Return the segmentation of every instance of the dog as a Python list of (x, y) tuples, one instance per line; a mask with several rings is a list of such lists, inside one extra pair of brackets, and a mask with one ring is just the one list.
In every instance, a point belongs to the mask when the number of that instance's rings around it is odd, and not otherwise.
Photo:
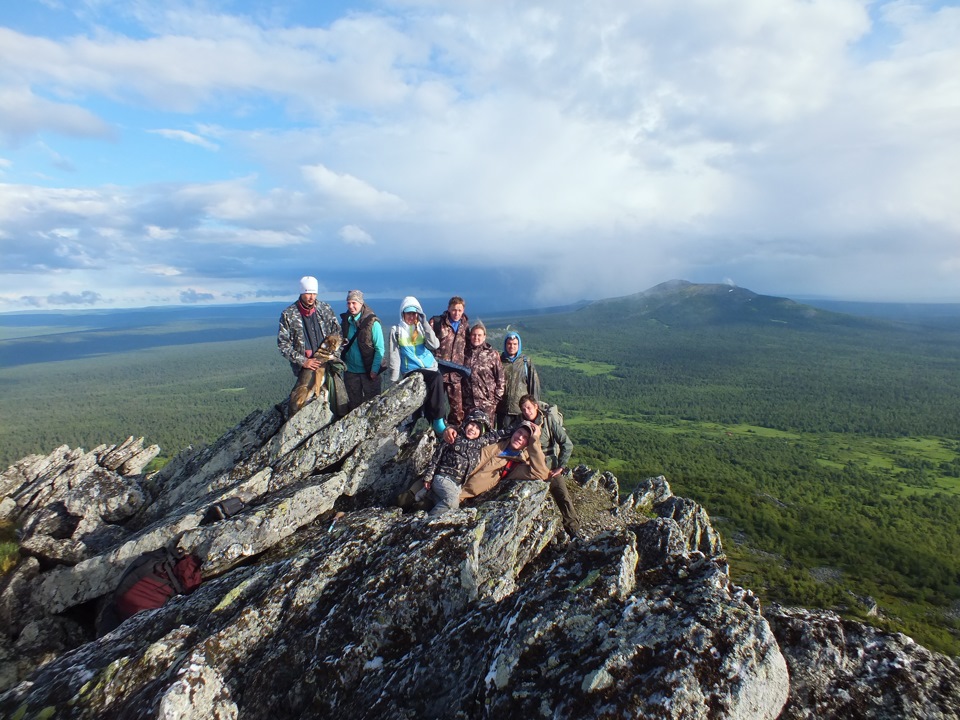
[(320, 360), (323, 364), (315, 373), (315, 381), (312, 389), (315, 397), (319, 398), (321, 393), (325, 388), (326, 363), (332, 359), (338, 359), (338, 352), (342, 342), (342, 337), (338, 334), (329, 334), (324, 340), (320, 347), (314, 355), (314, 357)]
[(297, 412), (307, 403), (311, 396), (321, 399), (321, 394), (325, 389), (326, 363), (331, 360), (338, 359), (338, 352), (342, 342), (341, 334), (333, 333), (326, 337), (312, 357), (320, 360), (322, 364), (314, 373), (313, 383), (295, 387), (290, 398), (290, 416)]

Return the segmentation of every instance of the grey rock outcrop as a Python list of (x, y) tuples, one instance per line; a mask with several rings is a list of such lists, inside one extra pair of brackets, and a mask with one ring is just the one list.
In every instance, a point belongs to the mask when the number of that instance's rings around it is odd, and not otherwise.
[[(402, 514), (392, 500), (422, 471), (436, 443), (431, 432), (412, 432), (405, 420), (424, 400), (424, 381), (415, 375), (336, 422), (321, 403), (312, 403), (286, 423), (276, 409), (253, 414), (211, 447), (183, 453), (158, 474), (126, 476), (109, 467), (63, 447), (47, 458), (30, 458), (11, 468), (5, 492), (35, 536), (62, 540), (77, 518), (112, 516), (119, 533), (99, 548), (52, 561), (34, 551), (0, 584), (0, 619), (9, 629), (0, 642), (0, 716), (60, 718), (427, 718), (545, 717), (776, 718), (789, 700), (788, 664), (772, 630), (784, 615), (768, 622), (753, 594), (731, 583), (721, 545), (702, 506), (674, 496), (664, 478), (651, 479), (622, 501), (615, 476), (578, 467), (570, 483), (575, 496), (605, 509), (586, 525), (590, 539), (564, 543), (560, 519), (545, 482), (505, 483), (474, 503), (439, 518)], [(204, 581), (196, 591), (129, 619), (102, 639), (92, 637), (92, 616), (133, 557), (173, 542), (203, 558)], [(104, 471), (136, 482), (144, 501), (128, 502), (130, 484), (105, 482), (88, 509), (52, 487), (69, 479), (71, 466), (87, 478)], [(231, 495), (245, 498), (247, 509), (218, 523), (200, 524), (208, 506)], [(810, 680), (790, 697), (789, 709), (817, 699), (818, 687)], [(814, 667), (813, 659), (797, 654), (798, 667)], [(20, 504), (27, 486), (36, 502)]]
[(31, 456), (8, 468), (0, 477), (0, 491), (4, 495), (0, 507), (0, 518), (17, 523), (21, 528), (21, 551), (39, 558), (45, 564), (74, 564), (98, 554), (118, 541), (125, 533), (121, 524), (133, 517), (147, 502), (148, 496), (140, 484), (142, 469), (160, 452), (157, 446), (143, 447), (143, 438), (130, 438), (118, 445), (98, 447), (88, 452), (61, 447), (45, 458)]
[(781, 717), (785, 720), (812, 720), (822, 718), (873, 718), (878, 719), (923, 718), (927, 720), (946, 720), (960, 717), (960, 666), (945, 656), (931, 652), (903, 634), (882, 632), (872, 627), (846, 620), (829, 611), (812, 611), (773, 605), (764, 612), (777, 638), (789, 665), (792, 683), (790, 700)]

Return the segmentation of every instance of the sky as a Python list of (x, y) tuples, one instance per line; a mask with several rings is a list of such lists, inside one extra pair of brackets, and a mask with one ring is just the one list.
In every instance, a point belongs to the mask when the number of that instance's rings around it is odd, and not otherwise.
[(338, 312), (348, 289), (359, 288), (369, 297), (418, 296), (430, 312), (442, 310), (453, 293), (515, 309), (633, 294), (670, 279), (733, 284), (767, 295), (906, 302), (960, 302), (960, 3), (916, 0), (369, 0), (343, 3), (326, 0), (18, 0), (0, 4), (0, 312), (291, 300), (303, 274), (314, 275)]

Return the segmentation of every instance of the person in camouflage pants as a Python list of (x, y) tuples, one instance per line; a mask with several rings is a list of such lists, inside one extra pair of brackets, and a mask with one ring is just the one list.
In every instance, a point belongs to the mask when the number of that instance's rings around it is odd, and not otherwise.
[(463, 405), (466, 412), (478, 407), (486, 414), (492, 427), (495, 422), (496, 410), (504, 393), (504, 377), (500, 355), (486, 340), (486, 329), (482, 322), (478, 321), (470, 329), (470, 340), (465, 355), (465, 364), (472, 372), (471, 376), (463, 381)]
[[(469, 331), (469, 319), (465, 312), (465, 302), (462, 297), (454, 296), (449, 299), (447, 310), (443, 314), (434, 316), (429, 320), (440, 344), (434, 356), (439, 360), (449, 361), (460, 365), (464, 364), (465, 353)], [(450, 406), (450, 413), (448, 417), (448, 425), (459, 426), (464, 418), (462, 378), (460, 373), (453, 371), (443, 372), (443, 380)]]

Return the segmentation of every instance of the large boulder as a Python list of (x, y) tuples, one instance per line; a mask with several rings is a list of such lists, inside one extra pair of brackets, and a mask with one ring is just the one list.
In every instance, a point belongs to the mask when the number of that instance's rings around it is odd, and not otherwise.
[(790, 700), (781, 717), (785, 720), (818, 720), (822, 718), (860, 718), (881, 720), (907, 718), (930, 720), (946, 720), (960, 717), (960, 667), (948, 657), (928, 650), (902, 634), (884, 632), (858, 622), (843, 619), (833, 612), (789, 608), (773, 605), (763, 613), (773, 629), (790, 669), (792, 683)]

